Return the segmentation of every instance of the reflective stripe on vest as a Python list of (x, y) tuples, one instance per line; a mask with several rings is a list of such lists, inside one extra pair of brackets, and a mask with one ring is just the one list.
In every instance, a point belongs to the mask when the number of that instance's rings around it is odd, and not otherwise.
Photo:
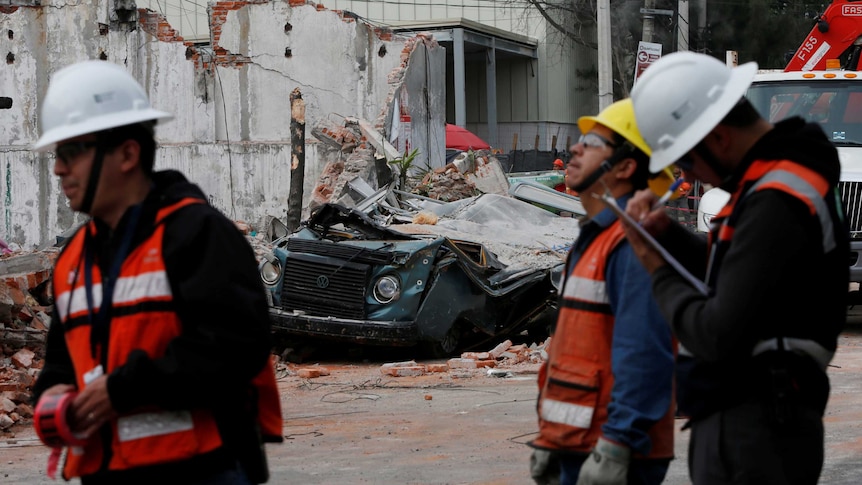
[(754, 347), (752, 354), (754, 356), (770, 351), (784, 350), (806, 355), (815, 361), (821, 370), (825, 371), (828, 365), (836, 353), (828, 350), (815, 341), (808, 339), (803, 339), (787, 337), (779, 337), (760, 341)]
[(821, 225), (823, 251), (827, 253), (836, 248), (833, 222), (824, 198), (826, 194), (818, 192), (815, 187), (801, 177), (786, 170), (775, 170), (766, 174), (747, 191), (748, 194), (764, 189), (778, 189), (795, 195), (806, 204), (813, 215), (817, 215)]
[(589, 428), (591, 424), (595, 409), (593, 407), (575, 404), (546, 398), (542, 400), (541, 409), (541, 414), (542, 418), (548, 421), (564, 424), (574, 427), (583, 428)]
[(582, 277), (572, 275), (567, 279), (562, 296), (567, 300), (575, 299), (595, 304), (609, 304), (606, 286), (603, 281), (598, 281)]
[[(113, 301), (114, 306), (127, 306), (150, 300), (171, 300), (172, 294), (165, 270), (160, 270), (133, 276), (120, 277), (115, 285)], [(62, 320), (66, 320), (71, 315), (86, 315), (88, 307), (83, 283), (72, 290), (63, 292), (56, 297), (56, 304), (59, 315)], [(93, 304), (96, 309), (101, 306), (103, 294), (101, 283), (93, 283)]]

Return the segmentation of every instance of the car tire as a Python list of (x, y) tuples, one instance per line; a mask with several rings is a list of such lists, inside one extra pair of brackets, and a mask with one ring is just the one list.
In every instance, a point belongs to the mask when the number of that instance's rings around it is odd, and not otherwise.
[(422, 353), (428, 357), (433, 358), (443, 358), (450, 357), (458, 351), (461, 344), (462, 330), (459, 324), (453, 324), (441, 339), (436, 341), (430, 341), (422, 343)]

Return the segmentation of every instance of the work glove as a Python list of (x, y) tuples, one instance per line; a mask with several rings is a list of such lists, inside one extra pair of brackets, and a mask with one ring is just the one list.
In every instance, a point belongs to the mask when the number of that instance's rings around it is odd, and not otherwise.
[(631, 453), (628, 447), (600, 437), (591, 453), (582, 466), (578, 478), (577, 485), (625, 485), (627, 481), (627, 475)]
[(530, 471), (531, 477), (537, 485), (560, 485), (560, 471), (559, 462), (554, 452), (538, 449), (533, 449), (530, 459)]

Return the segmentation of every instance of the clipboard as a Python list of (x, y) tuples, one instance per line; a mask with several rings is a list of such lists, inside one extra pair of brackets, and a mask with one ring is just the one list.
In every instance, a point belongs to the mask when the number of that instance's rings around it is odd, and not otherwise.
[(623, 210), (619, 206), (614, 198), (607, 191), (603, 196), (593, 195), (601, 200), (626, 224), (633, 228), (648, 244), (662, 256), (662, 258), (688, 282), (703, 295), (709, 295), (709, 288), (704, 282), (700, 280), (692, 274), (675, 258), (650, 234), (637, 222)]

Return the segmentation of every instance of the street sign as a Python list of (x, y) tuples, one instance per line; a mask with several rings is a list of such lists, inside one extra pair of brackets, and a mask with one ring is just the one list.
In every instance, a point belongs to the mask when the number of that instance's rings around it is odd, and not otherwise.
[(643, 72), (650, 65), (661, 57), (663, 44), (640, 41), (638, 46), (638, 50), (636, 56), (636, 62), (633, 86), (634, 85)]
[(640, 13), (644, 14), (661, 15), (674, 16), (674, 10), (660, 9), (644, 8), (640, 8)]

